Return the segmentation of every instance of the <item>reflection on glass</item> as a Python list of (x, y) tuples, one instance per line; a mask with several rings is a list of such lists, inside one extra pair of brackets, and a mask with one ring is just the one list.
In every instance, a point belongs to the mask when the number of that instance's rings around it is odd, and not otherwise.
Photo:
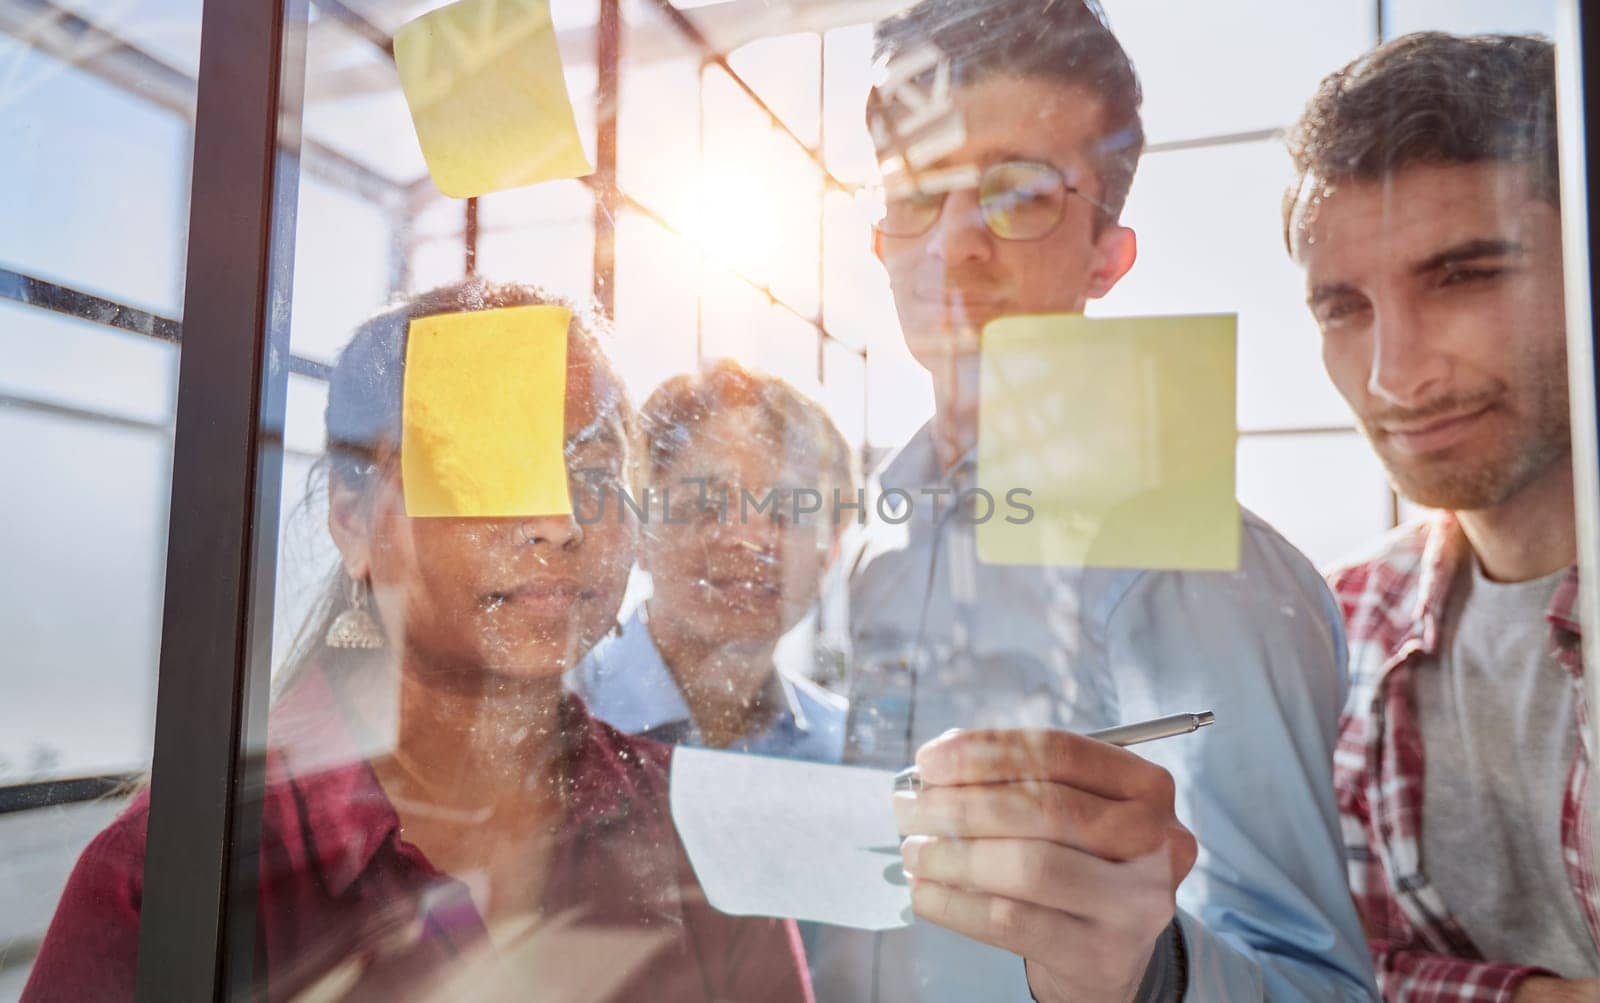
[(840, 502), (859, 505), (850, 450), (825, 413), (782, 381), (723, 360), (701, 375), (676, 377), (655, 390), (641, 411), (645, 465), (642, 481), (652, 516), (642, 535), (639, 564), (652, 580), (652, 597), (578, 671), (577, 686), (601, 717), (623, 729), (663, 741), (836, 762), (843, 751), (844, 702), (808, 679), (808, 666), (779, 667), (776, 646), (815, 605), (845, 522), (838, 518)]
[[(0, 332), (0, 609), (0, 1002), (17, 999), (35, 966), (36, 954), (79, 852), (126, 806), (125, 785), (150, 764), (161, 622), (188, 205), (194, 66), (198, 61), (201, 0), (53, 0), (47, 3), (0, 1)], [(131, 929), (139, 914), (136, 902), (122, 914)]]
[[(328, 528), (341, 563), (277, 682), (263, 791), (258, 924), (264, 972), (273, 998), (494, 999), (510, 984), (549, 999), (729, 998), (805, 999), (807, 980), (792, 922), (720, 916), (705, 904), (667, 816), (665, 750), (608, 729), (562, 689), (561, 678), (614, 623), (634, 554), (636, 528), (631, 516), (580, 523), (575, 516), (519, 518), (408, 518), (400, 473), (402, 397), (409, 321), (417, 317), (544, 303), (549, 298), (531, 287), (470, 284), (428, 292), (364, 324), (346, 346), (331, 377), (327, 411)], [(92, 843), (75, 871), (34, 970), (38, 997), (124, 999), (131, 988), (146, 802), (143, 797)], [(568, 335), (564, 415), (571, 480), (620, 490), (628, 477), (633, 417), (620, 384), (581, 313)]]
[[(1223, 506), (1126, 505), (1116, 513), (1116, 539), (1144, 544), (1170, 533), (1183, 542), (1161, 560), (1086, 569), (1037, 545), (989, 562), (979, 537), (1009, 492), (1065, 467), (1070, 491), (1090, 497), (1134, 469), (1154, 444), (1138, 441), (1139, 380), (1119, 391), (1116, 359), (1077, 358), (1054, 380), (1044, 364), (1015, 366), (1005, 403), (1027, 413), (1026, 378), (1040, 381), (1028, 435), (1013, 443), (1038, 459), (1009, 466), (1016, 482), (996, 484), (986, 451), (984, 354), (1009, 322), (1045, 326), (1039, 314), (1077, 314), (1138, 268), (1139, 241), (1119, 220), (1144, 144), (1139, 79), (1117, 39), (1090, 5), (925, 1), (878, 26), (879, 91), (868, 106), (890, 206), (876, 242), (908, 349), (932, 379), (935, 416), (878, 471), (885, 507), (876, 507), (849, 585), (852, 657), (845, 761), (894, 768), (915, 761), (923, 786), (894, 800), (917, 923), (880, 935), (824, 928), (810, 960), (823, 998), (893, 1000), (1178, 998), (1219, 999), (1359, 999), (1371, 992), (1370, 964), (1338, 854), (1330, 760), (1341, 690), (1340, 627), (1322, 581), (1310, 564), (1265, 522), (1231, 504), (1232, 465), (1203, 459), (1232, 451), (1231, 361), (1206, 365), (1173, 350), (1162, 361), (1179, 387), (1211, 390), (1174, 407), (1190, 414), (1172, 433), (1220, 424), (1222, 448), (1181, 450), (1181, 459), (1217, 471)], [(1122, 760), (1073, 733), (1209, 708), (1223, 725), (1151, 745)], [(1184, 548), (1214, 532), (1220, 513), (1231, 571), (1184, 571)], [(1092, 432), (1098, 451), (1072, 455), (1072, 436)], [(1087, 416), (1062, 405), (1092, 407), (1101, 390), (1119, 399)]]
[[(1279, 135), (1321, 76), (1373, 42), (1376, 5), (1390, 28), (1541, 25), (1553, 5), (1502, 0), (1224, 0), (1203, 6), (1069, 0), (623, 4), (616, 82), (596, 0), (553, 0), (551, 25), (584, 154), (616, 171), (453, 201), (429, 182), (385, 38), (450, 0), (311, 4), (295, 277), (266, 782), (260, 800), (257, 990), (267, 999), (807, 1000), (992, 1000), (1357, 1000), (1376, 996), (1368, 934), (1388, 993), (1520, 983), (1525, 960), (1573, 979), (1598, 976), (1581, 769), (1566, 437), (1547, 46), (1528, 40), (1401, 40), (1323, 88), (1300, 136), (1308, 197), (1284, 223)], [(82, 999), (126, 998), (135, 979), (146, 797), (117, 790), (148, 749), (177, 325), (183, 126), (178, 78), (129, 87), (159, 31), (83, 0), (59, 0), (134, 44), (63, 55), (63, 16), (13, 18), (42, 0), (0, 0), (0, 123), (18, 121), (23, 156), (0, 164), (21, 223), (0, 234), (0, 441), (24, 460), (1, 533), (0, 624), (19, 678), (0, 705), (0, 998)], [(407, 507), (411, 321), (614, 292), (615, 327), (580, 304), (559, 362), (460, 352), (455, 415), (535, 370), (560, 377), (517, 400), (559, 413), (559, 437), (499, 419), (449, 439), (510, 469), (537, 460), (571, 515), (413, 517)], [(1024, 494), (1053, 472), (1056, 493), (1116, 510), (1086, 556), (1029, 543), (986, 552), (983, 525), (1034, 517)], [(1239, 407), (1220, 394), (1233, 366), (1104, 334), (1104, 353), (1057, 351), (1086, 308), (1104, 333), (1237, 313)], [(1122, 753), (1074, 733), (1203, 710), (1217, 726)], [(979, 362), (1004, 347), (994, 322), (1037, 325), (1048, 352), (1014, 361), (998, 394)], [(1334, 578), (1338, 602), (1313, 567), (1376, 537), (1397, 515), (1424, 519)], [(1207, 470), (1205, 502), (1155, 491), (1166, 462)], [(852, 919), (842, 900), (887, 888), (888, 921)], [(116, 303), (36, 296), (39, 280), (73, 282)], [(541, 8), (544, 0), (481, 0), (485, 20)], [(1210, 537), (1226, 555), (1200, 571), (1182, 553)], [(1006, 464), (984, 457), (1011, 411)], [(890, 772), (914, 765), (921, 781), (894, 795)], [(1428, 751), (1422, 780), (1391, 749)], [(1408, 916), (1461, 916), (1423, 931)]]

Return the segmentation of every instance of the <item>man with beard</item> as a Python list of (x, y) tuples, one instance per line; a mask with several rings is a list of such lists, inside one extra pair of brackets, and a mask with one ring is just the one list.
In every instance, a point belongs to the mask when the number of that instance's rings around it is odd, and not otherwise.
[(1529, 37), (1426, 34), (1399, 38), (1325, 79), (1291, 139), (1299, 180), (1286, 203), (1286, 242), (1307, 275), (1308, 302), (1322, 330), (1324, 364), (1402, 495), (1437, 512), (1386, 537), (1370, 555), (1332, 574), (1351, 638), (1352, 694), (1342, 729), (1335, 770), (1350, 876), (1386, 997), (1395, 1000), (1600, 1000), (1600, 900), (1594, 879), (1577, 598), (1576, 540), (1567, 394), (1553, 52), (1548, 42)]

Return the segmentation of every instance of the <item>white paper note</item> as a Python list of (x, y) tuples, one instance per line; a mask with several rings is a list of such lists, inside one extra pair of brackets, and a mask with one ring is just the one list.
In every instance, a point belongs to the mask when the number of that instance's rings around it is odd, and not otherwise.
[(891, 801), (892, 772), (681, 747), (674, 750), (670, 799), (673, 818), (701, 886), (712, 906), (732, 915), (777, 916), (870, 930), (885, 930), (909, 925), (912, 916)]

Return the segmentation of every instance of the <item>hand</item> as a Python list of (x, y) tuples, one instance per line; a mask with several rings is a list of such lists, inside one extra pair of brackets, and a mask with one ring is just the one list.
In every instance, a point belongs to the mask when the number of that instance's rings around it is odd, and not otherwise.
[(1525, 980), (1518, 988), (1513, 997), (1513, 1003), (1600, 1003), (1600, 980), (1567, 980), (1551, 977), (1536, 977)]
[(1136, 994), (1157, 938), (1175, 914), (1175, 890), (1194, 864), (1198, 845), (1174, 813), (1174, 783), (1169, 773), (1126, 750), (1067, 732), (1047, 730), (952, 732), (925, 745), (918, 752), (916, 766), (925, 786), (918, 794), (896, 793), (895, 808), (914, 911), (922, 918), (1025, 958), (1031, 987), (1039, 1000), (1124, 1001)]

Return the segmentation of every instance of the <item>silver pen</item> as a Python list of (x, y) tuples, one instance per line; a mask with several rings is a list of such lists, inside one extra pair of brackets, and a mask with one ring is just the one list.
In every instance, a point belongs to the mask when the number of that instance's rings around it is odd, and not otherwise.
[[(1214, 723), (1215, 717), (1212, 711), (1178, 714), (1147, 721), (1119, 726), (1089, 733), (1085, 737), (1121, 747), (1125, 747), (1165, 738), (1191, 733)], [(898, 792), (907, 791), (915, 793), (924, 787), (914, 765), (900, 771), (894, 777), (894, 790)]]

